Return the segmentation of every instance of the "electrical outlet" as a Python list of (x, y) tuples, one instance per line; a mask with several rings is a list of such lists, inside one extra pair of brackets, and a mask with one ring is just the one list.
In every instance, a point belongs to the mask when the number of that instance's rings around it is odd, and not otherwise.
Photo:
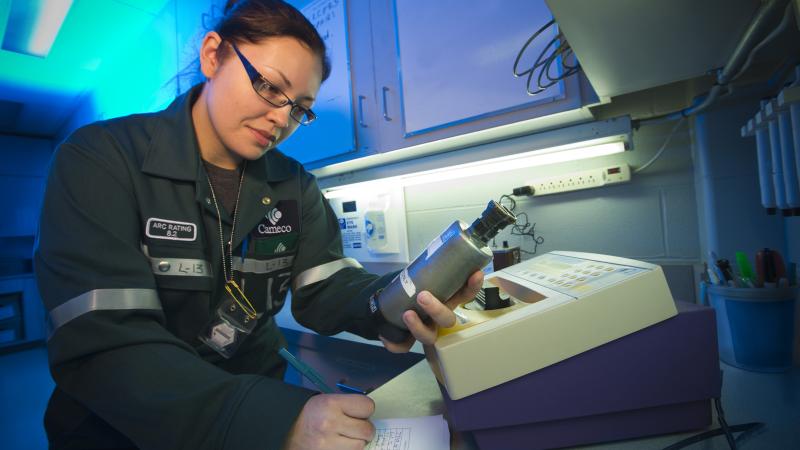
[(540, 196), (579, 190), (600, 187), (612, 184), (616, 184), (630, 181), (631, 177), (630, 167), (626, 164), (569, 173), (553, 177), (543, 178), (530, 181), (528, 183), (534, 190), (533, 196)]

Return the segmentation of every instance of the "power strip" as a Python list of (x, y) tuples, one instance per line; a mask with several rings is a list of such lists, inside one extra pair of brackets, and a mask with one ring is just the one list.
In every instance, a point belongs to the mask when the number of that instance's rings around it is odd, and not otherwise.
[(540, 196), (586, 189), (627, 182), (631, 181), (631, 174), (630, 167), (626, 164), (564, 174), (558, 176), (539, 179), (530, 181), (527, 183), (533, 190), (533, 196)]

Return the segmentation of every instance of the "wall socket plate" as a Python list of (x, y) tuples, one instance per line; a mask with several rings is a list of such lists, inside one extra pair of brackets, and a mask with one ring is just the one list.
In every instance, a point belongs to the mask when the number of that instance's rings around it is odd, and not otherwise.
[(533, 188), (533, 196), (540, 196), (586, 189), (627, 182), (631, 181), (631, 174), (630, 167), (626, 164), (625, 164), (568, 173), (557, 176), (532, 180), (526, 183)]

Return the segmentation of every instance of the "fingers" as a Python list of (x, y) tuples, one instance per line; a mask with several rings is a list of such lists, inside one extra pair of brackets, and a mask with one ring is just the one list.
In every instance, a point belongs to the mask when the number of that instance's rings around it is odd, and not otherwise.
[(373, 424), (367, 420), (363, 419), (355, 419), (347, 417), (341, 423), (342, 427), (340, 433), (343, 436), (349, 438), (368, 442), (373, 439), (375, 432), (375, 428)]
[[(403, 320), (414, 338), (422, 343), (431, 345), (435, 342), (437, 335), (436, 326), (423, 323), (418, 314), (412, 310), (408, 310), (403, 315)], [(441, 307), (453, 314), (449, 309), (440, 303)]]
[(349, 438), (368, 442), (373, 438), (375, 430), (373, 424), (367, 420), (374, 412), (375, 408), (375, 404), (372, 399), (364, 395), (346, 394), (334, 395), (334, 400), (338, 405), (341, 411), (344, 415), (339, 421), (337, 425), (337, 430), (340, 435)]
[(374, 402), (369, 398), (363, 395), (341, 394), (321, 394), (310, 398), (301, 412), (288, 436), (286, 448), (291, 450), (312, 448), (319, 449), (363, 449), (366, 443), (373, 438), (375, 431), (374, 427), (367, 419), (374, 411)]
[(427, 291), (422, 291), (417, 296), (417, 303), (425, 313), (429, 315), (435, 324), (442, 327), (450, 327), (454, 325), (456, 318), (451, 308), (443, 303), (429, 292)]
[(379, 335), (379, 338), (383, 344), (386, 349), (392, 353), (407, 353), (411, 348), (416, 340), (414, 336), (410, 335), (408, 339), (401, 343), (397, 343), (389, 341), (382, 336)]
[(369, 417), (374, 413), (375, 407), (374, 401), (370, 398), (364, 395), (348, 394), (335, 394), (334, 396), (339, 403), (342, 412), (350, 417), (360, 419), (365, 419)]
[[(432, 324), (427, 324), (423, 322), (415, 311), (411, 310), (405, 312), (402, 317), (405, 324), (415, 339), (425, 345), (432, 345), (437, 339), (437, 327), (449, 328), (456, 324), (456, 317), (453, 311), (458, 305), (474, 298), (482, 286), (484, 277), (483, 272), (477, 271), (471, 275), (464, 286), (446, 302), (442, 302), (427, 291), (421, 291), (416, 298), (418, 306), (432, 319)], [(392, 343), (381, 337), (380, 338), (384, 345), (390, 352), (397, 353), (407, 352), (413, 344), (413, 340), (402, 343)]]
[(458, 305), (471, 300), (477, 295), (483, 284), (484, 276), (483, 271), (477, 271), (471, 275), (464, 286), (445, 303), (451, 309), (455, 309)]

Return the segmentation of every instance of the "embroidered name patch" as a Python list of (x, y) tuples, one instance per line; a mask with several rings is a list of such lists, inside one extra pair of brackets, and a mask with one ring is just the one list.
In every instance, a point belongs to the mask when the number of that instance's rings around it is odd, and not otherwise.
[(197, 226), (192, 223), (182, 222), (156, 218), (148, 218), (146, 225), (146, 236), (156, 239), (161, 239), (183, 241), (192, 241), (196, 240), (197, 232)]
[(268, 211), (263, 220), (254, 227), (252, 231), (252, 236), (257, 239), (299, 232), (299, 219), (297, 203), (294, 199), (287, 201), (279, 201), (274, 208)]

